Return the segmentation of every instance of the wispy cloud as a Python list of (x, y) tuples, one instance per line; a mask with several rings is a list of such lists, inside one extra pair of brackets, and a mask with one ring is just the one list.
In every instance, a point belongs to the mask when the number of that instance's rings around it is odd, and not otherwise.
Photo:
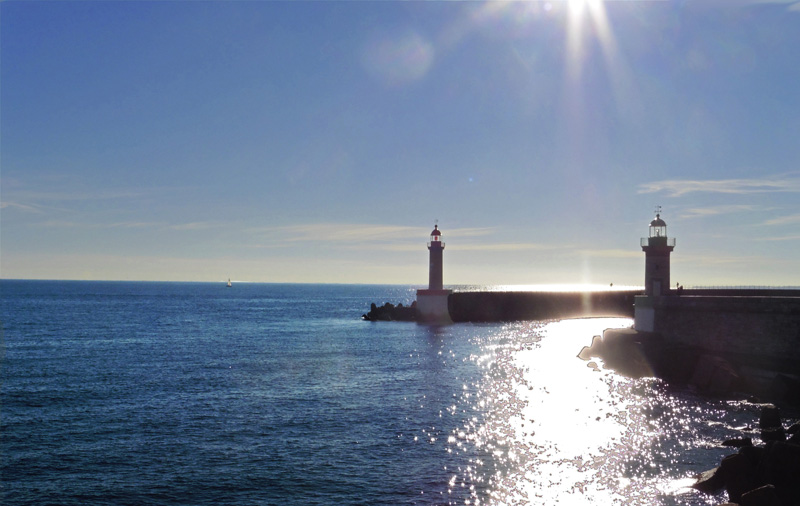
[(796, 0), (726, 0), (726, 2), (733, 4), (737, 3), (745, 5), (756, 4), (768, 4), (785, 5), (787, 11), (793, 11), (797, 12), (800, 11), (800, 1)]
[(543, 250), (547, 250), (560, 249), (560, 246), (556, 246), (533, 243), (487, 243), (483, 244), (458, 244), (458, 251), (520, 251)]
[(24, 200), (46, 203), (58, 202), (79, 201), (116, 200), (137, 198), (148, 195), (145, 192), (129, 190), (100, 190), (96, 191), (77, 191), (73, 192), (55, 191), (18, 191), (14, 194), (24, 198)]
[(40, 214), (45, 213), (38, 206), (34, 205), (25, 204), (14, 202), (0, 202), (0, 209), (5, 209), (9, 208), (18, 209), (26, 212), (30, 212)]
[(778, 217), (765, 221), (763, 225), (783, 225), (800, 224), (800, 214), (791, 215)]
[(764, 4), (782, 4), (787, 5), (788, 10), (796, 10), (800, 9), (800, 1), (796, 0), (750, 0), (751, 3)]
[(53, 220), (46, 220), (37, 225), (41, 227), (54, 228), (89, 229), (143, 229), (147, 228), (160, 230), (181, 231), (185, 231), (206, 230), (226, 227), (227, 223), (215, 221), (179, 223), (173, 224), (165, 222), (129, 221), (123, 221), (102, 223), (85, 221)]
[(143, 199), (161, 198), (165, 195), (181, 194), (193, 190), (193, 186), (169, 187), (100, 187), (96, 182), (72, 175), (53, 174), (47, 175), (40, 174), (33, 178), (2, 178), (4, 203), (3, 207), (15, 206), (19, 208), (26, 206), (27, 210), (38, 209), (44, 212), (58, 212), (74, 210), (74, 204), (80, 203), (113, 201), (119, 203), (135, 204)]
[(206, 221), (202, 222), (194, 222), (170, 225), (166, 227), (171, 230), (206, 230), (225, 227), (227, 225), (225, 223), (217, 221)]
[(715, 254), (687, 254), (676, 255), (672, 262), (682, 265), (695, 267), (710, 266), (724, 266), (728, 267), (737, 266), (745, 267), (763, 264), (765, 260), (763, 257), (753, 256), (744, 256), (726, 255), (721, 253)]
[(597, 250), (580, 250), (581, 255), (585, 257), (596, 258), (617, 258), (626, 259), (633, 258), (638, 259), (642, 258), (642, 254), (641, 250), (635, 249), (599, 249)]
[(124, 229), (145, 228), (164, 227), (164, 223), (148, 222), (136, 222), (132, 221), (105, 223), (95, 223), (71, 221), (59, 220), (47, 220), (38, 225), (42, 227), (53, 228), (96, 229)]
[(680, 217), (687, 219), (701, 218), (720, 215), (757, 210), (757, 206), (749, 205), (727, 205), (725, 206), (715, 206), (699, 208), (692, 208), (684, 210)]
[(696, 192), (733, 194), (744, 194), (778, 192), (800, 192), (800, 178), (796, 175), (784, 175), (753, 179), (696, 180), (665, 180), (641, 184), (637, 193), (653, 193), (664, 192), (671, 197), (677, 197)]
[[(380, 225), (341, 223), (315, 223), (277, 227), (255, 228), (248, 230), (252, 233), (259, 233), (279, 240), (283, 242), (301, 242), (306, 241), (329, 242), (368, 242), (424, 241), (427, 237), (428, 230), (420, 227), (389, 225)], [(492, 229), (488, 228), (462, 228), (445, 230), (445, 237), (470, 237), (486, 235), (491, 233)]]
[(285, 242), (319, 241), (328, 242), (342, 242), (388, 240), (411, 237), (420, 233), (420, 228), (401, 226), (352, 224), (318, 223), (256, 229), (256, 231), (269, 235), (276, 236)]
[(773, 242), (790, 241), (795, 241), (800, 240), (800, 235), (789, 235), (785, 236), (781, 236), (767, 237), (756, 239), (759, 241)]

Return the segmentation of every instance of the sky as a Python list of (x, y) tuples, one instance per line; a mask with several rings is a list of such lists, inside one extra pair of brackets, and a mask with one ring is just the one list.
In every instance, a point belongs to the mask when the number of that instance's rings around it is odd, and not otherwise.
[(2, 278), (413, 284), (427, 284), (429, 234), (436, 222), (444, 235), (444, 285), (589, 283), (642, 286), (645, 260), (639, 244), (658, 205), (677, 246), (672, 255), (672, 282), (688, 286), (799, 286), (800, 270), (800, 2), (775, 0), (577, 1), (248, 1), (0, 2), (0, 274)]

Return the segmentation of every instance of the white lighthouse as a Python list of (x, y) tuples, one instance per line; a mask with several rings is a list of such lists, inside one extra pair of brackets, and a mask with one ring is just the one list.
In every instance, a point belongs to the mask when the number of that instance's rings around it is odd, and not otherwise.
[(670, 254), (675, 246), (675, 239), (667, 237), (667, 226), (665, 222), (660, 216), (660, 206), (658, 207), (655, 219), (651, 221), (649, 228), (649, 237), (641, 239), (641, 246), (645, 254), (645, 296), (658, 296), (670, 294)]
[(448, 304), (448, 298), (452, 290), (443, 289), (443, 251), (446, 245), (442, 240), (442, 235), (437, 223), (430, 235), (430, 239), (428, 243), (429, 257), (429, 284), (428, 289), (421, 289), (417, 291), (417, 308), (419, 321), (430, 323), (450, 323)]
[(642, 238), (640, 244), (645, 254), (645, 296), (635, 296), (634, 327), (637, 331), (653, 332), (655, 328), (655, 313), (654, 306), (656, 299), (670, 294), (670, 254), (675, 246), (675, 239), (667, 237), (667, 226), (665, 221), (660, 218), (660, 205), (656, 211), (656, 218), (650, 222), (648, 237)]

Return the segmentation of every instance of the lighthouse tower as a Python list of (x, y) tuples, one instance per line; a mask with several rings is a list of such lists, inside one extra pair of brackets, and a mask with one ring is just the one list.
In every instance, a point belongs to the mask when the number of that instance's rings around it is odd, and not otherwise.
[(429, 257), (429, 284), (428, 289), (421, 289), (417, 291), (417, 308), (419, 321), (430, 323), (450, 323), (448, 304), (448, 298), (452, 290), (443, 289), (443, 252), (445, 244), (442, 240), (442, 235), (437, 223), (430, 235), (430, 239), (428, 243)]
[(429, 265), (429, 290), (443, 290), (443, 252), (445, 245), (441, 240), (441, 232), (438, 228), (438, 224), (436, 224), (430, 236), (430, 241), (428, 247), (430, 260)]
[(667, 225), (660, 217), (660, 206), (658, 207), (655, 219), (651, 221), (649, 228), (649, 237), (641, 239), (641, 246), (645, 254), (645, 296), (653, 296), (668, 295), (670, 290), (670, 254), (675, 246), (675, 238), (667, 238)]

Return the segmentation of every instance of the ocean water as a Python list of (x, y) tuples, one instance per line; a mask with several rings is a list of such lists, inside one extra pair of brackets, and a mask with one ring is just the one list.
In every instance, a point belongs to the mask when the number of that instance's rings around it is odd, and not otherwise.
[(629, 319), (587, 319), (432, 327), (405, 322), (363, 322), (360, 318), (372, 302), (410, 303), (415, 295), (411, 286), (306, 285), (195, 283), (1, 281), (0, 312), (3, 328), (0, 408), (1, 504), (308, 505), (546, 505), (559, 504), (692, 505), (724, 503), (724, 496), (706, 497), (687, 488), (693, 474), (714, 467), (733, 450), (720, 448), (719, 442), (757, 424), (759, 405), (741, 400), (710, 399), (675, 390), (654, 379), (631, 380), (575, 356), (606, 328), (629, 326)]

